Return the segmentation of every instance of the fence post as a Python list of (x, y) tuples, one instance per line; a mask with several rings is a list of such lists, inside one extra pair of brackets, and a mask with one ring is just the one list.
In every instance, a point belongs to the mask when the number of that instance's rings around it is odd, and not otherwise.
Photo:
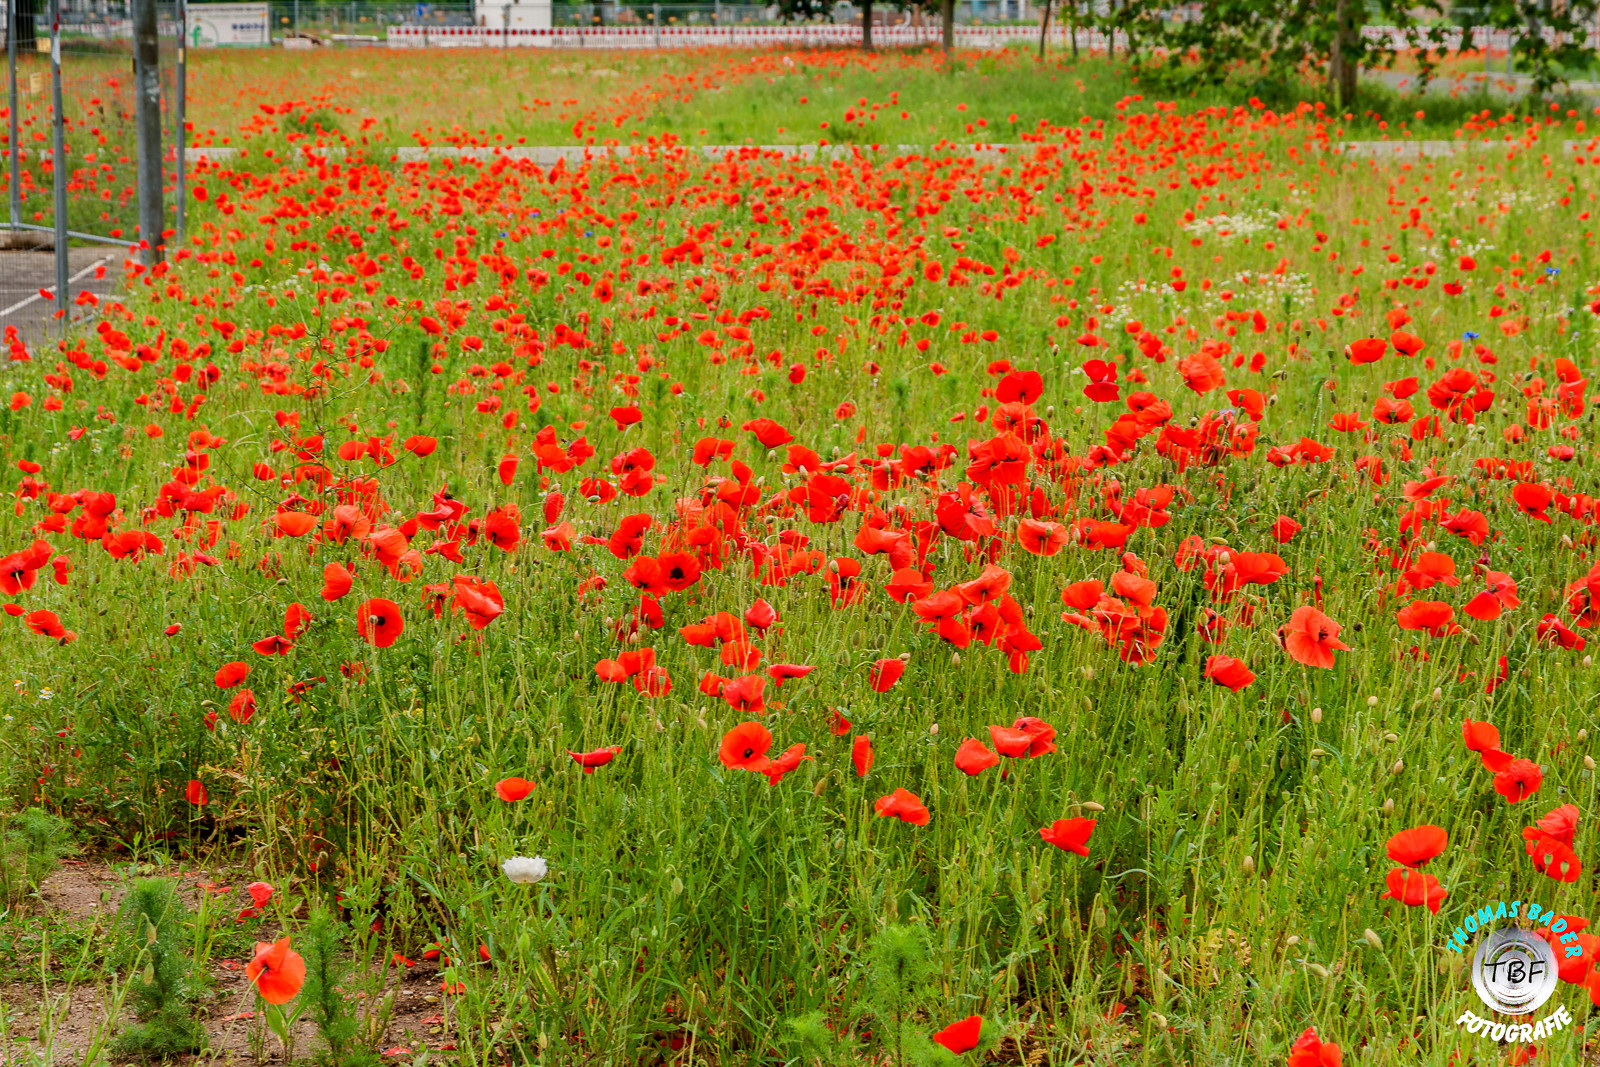
[(661, 47), (661, 6), (659, 2), (655, 2), (653, 6), (652, 22), (654, 30), (654, 46), (658, 51)]
[(155, 0), (133, 0), (133, 23), (135, 62), (135, 114), (137, 149), (137, 190), (140, 238), (148, 249), (145, 262), (152, 265), (160, 261), (164, 229), (159, 66), (159, 44)]
[(7, 0), (7, 43), (9, 66), (9, 131), (10, 181), (9, 211), (11, 228), (15, 229), (20, 220), (20, 173), (18, 137), (18, 102), (16, 36), (17, 0)]
[(187, 0), (178, 0), (177, 9), (179, 28), (179, 38), (176, 56), (177, 66), (175, 90), (176, 146), (176, 158), (177, 162), (175, 195), (176, 199), (175, 244), (181, 247), (185, 229), (186, 211), (186, 80)]
[(60, 0), (51, 0), (50, 10), (52, 30), (51, 42), (52, 92), (52, 177), (54, 200), (54, 261), (56, 277), (56, 302), (65, 329), (65, 315), (68, 305), (68, 229), (66, 183), (64, 107), (61, 73), (61, 27)]

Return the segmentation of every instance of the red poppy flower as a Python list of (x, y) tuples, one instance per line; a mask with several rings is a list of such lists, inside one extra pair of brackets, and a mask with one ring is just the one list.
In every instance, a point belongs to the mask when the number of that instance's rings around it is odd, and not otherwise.
[(864, 734), (856, 736), (852, 744), (851, 759), (858, 777), (865, 777), (869, 772), (875, 758), (869, 737)]
[(256, 700), (251, 689), (243, 689), (234, 695), (229, 704), (229, 714), (231, 719), (241, 725), (247, 725), (251, 720), (257, 709)]
[(1216, 655), (1208, 657), (1204, 675), (1214, 683), (1228, 687), (1232, 691), (1237, 692), (1250, 685), (1256, 677), (1241, 660), (1225, 656)]
[(353, 584), (353, 576), (347, 568), (340, 564), (334, 563), (325, 566), (323, 571), (324, 585), (321, 595), (326, 601), (334, 601), (346, 595), (350, 590)]
[(1391, 836), (1387, 843), (1387, 854), (1390, 859), (1409, 867), (1420, 867), (1443, 852), (1448, 843), (1448, 833), (1442, 828), (1428, 823), (1420, 826), (1401, 831)]
[(932, 1040), (943, 1046), (951, 1052), (959, 1055), (975, 1048), (980, 1040), (982, 1017), (978, 1015), (973, 1015), (948, 1026), (932, 1035)]
[(746, 675), (726, 682), (721, 687), (720, 695), (728, 705), (737, 711), (759, 715), (765, 708), (764, 699), (764, 690), (767, 679), (758, 675)]
[(1365, 338), (1351, 342), (1346, 346), (1345, 353), (1350, 363), (1358, 365), (1372, 363), (1382, 359), (1388, 348), (1388, 343), (1380, 338)]
[(1448, 892), (1440, 886), (1438, 880), (1432, 876), (1403, 868), (1397, 868), (1390, 871), (1386, 877), (1387, 892), (1379, 899), (1392, 898), (1408, 906), (1427, 906), (1430, 911), (1436, 914)]
[(916, 795), (903, 788), (897, 788), (892, 794), (879, 798), (874, 805), (877, 816), (897, 818), (912, 825), (920, 826), (925, 825), (930, 821), (930, 815), (927, 809)]
[(294, 644), (289, 638), (279, 635), (275, 635), (252, 642), (252, 647), (255, 652), (262, 655), (285, 655), (294, 648)]
[(289, 604), (285, 612), (284, 635), (288, 640), (293, 641), (312, 622), (312, 617), (305, 607), (297, 602)]
[(357, 623), (360, 636), (374, 646), (384, 648), (393, 645), (405, 628), (399, 606), (391, 600), (380, 598), (372, 598), (360, 604), (357, 609)]
[(285, 937), (274, 943), (257, 943), (255, 955), (246, 968), (246, 976), (264, 1001), (270, 1004), (279, 1005), (286, 1003), (298, 993), (306, 976), (306, 964), (303, 958), (291, 949), (289, 937)]
[(1026, 731), (990, 724), (989, 731), (996, 751), (1002, 756), (1013, 758), (1021, 758), (1027, 756), (1033, 744), (1033, 736)]
[(875, 661), (869, 673), (869, 683), (875, 692), (883, 693), (892, 688), (902, 676), (906, 668), (906, 662), (899, 658), (883, 658)]
[[(1526, 852), (1533, 860), (1535, 869), (1553, 879), (1562, 882), (1577, 882), (1582, 875), (1582, 867), (1580, 859), (1569, 845), (1551, 836), (1537, 834), (1527, 841)], [(1531, 831), (1524, 830), (1525, 836)]]
[(64, 643), (70, 643), (76, 639), (76, 633), (65, 629), (55, 612), (44, 609), (28, 612), (24, 617), (24, 623), (36, 634), (60, 640)]
[(976, 776), (984, 770), (997, 764), (1000, 757), (977, 739), (968, 738), (963, 741), (955, 756), (955, 765), (957, 769), (970, 776)]
[(1341, 1067), (1341, 1050), (1337, 1044), (1319, 1041), (1314, 1028), (1308, 1028), (1293, 1044), (1288, 1058), (1287, 1067)]
[(1529, 760), (1520, 758), (1514, 760), (1504, 769), (1494, 775), (1494, 789), (1510, 803), (1517, 803), (1536, 792), (1542, 783), (1542, 773), (1538, 765)]
[(1460, 627), (1453, 624), (1454, 609), (1444, 602), (1417, 600), (1408, 604), (1397, 613), (1397, 622), (1401, 629), (1426, 631), (1437, 638), (1459, 631)]
[(1078, 817), (1074, 818), (1057, 820), (1053, 824), (1038, 831), (1041, 839), (1057, 847), (1081, 856), (1089, 855), (1088, 842), (1095, 828), (1095, 820)]
[(1562, 804), (1539, 819), (1536, 825), (1540, 833), (1569, 845), (1573, 842), (1579, 819), (1579, 810), (1574, 804)]
[(535, 783), (520, 777), (508, 777), (497, 782), (494, 788), (500, 799), (507, 802), (514, 802), (519, 801), (529, 795), (535, 787)]
[(1055, 752), (1057, 747), (1052, 743), (1057, 732), (1055, 728), (1040, 718), (1031, 716), (1020, 716), (1013, 723), (1011, 729), (1022, 732), (1031, 738), (1031, 742), (1025, 754), (1028, 758), (1035, 758)]
[(205, 785), (199, 779), (190, 779), (187, 784), (185, 796), (189, 804), (196, 806), (205, 806), (209, 800)]
[(1024, 519), (1018, 524), (1017, 537), (1018, 543), (1030, 554), (1045, 556), (1054, 556), (1065, 546), (1069, 538), (1068, 530), (1059, 523), (1042, 521), (1031, 519)]
[(816, 669), (812, 666), (789, 664), (775, 664), (768, 667), (767, 673), (777, 686), (781, 687), (785, 681), (804, 677)]
[(618, 745), (598, 748), (587, 752), (578, 752), (568, 751), (569, 756), (574, 759), (583, 770), (583, 774), (593, 774), (596, 768), (606, 765), (610, 762), (620, 753), (622, 746)]
[(218, 688), (227, 689), (240, 684), (249, 673), (251, 669), (249, 665), (241, 661), (235, 661), (223, 665), (215, 674), (214, 681)]
[(504, 611), (504, 599), (495, 583), (482, 581), (468, 576), (458, 575), (452, 579), (454, 606), (462, 612), (470, 626), (475, 630), (482, 630)]
[(740, 724), (726, 732), (719, 748), (719, 758), (726, 767), (761, 772), (767, 770), (772, 761), (765, 756), (773, 741), (769, 731), (759, 723), (751, 721)]
[(793, 434), (781, 425), (769, 418), (762, 417), (744, 423), (741, 428), (753, 433), (764, 448), (773, 449), (794, 440)]
[(805, 755), (806, 746), (803, 742), (788, 747), (777, 759), (772, 760), (764, 772), (768, 776), (770, 784), (777, 785), (786, 774), (796, 769), (802, 760), (813, 760), (811, 756)]
[(1296, 609), (1282, 633), (1283, 644), (1290, 656), (1303, 665), (1330, 669), (1335, 665), (1334, 651), (1349, 650), (1349, 646), (1338, 640), (1340, 625), (1322, 612), (1311, 606), (1303, 606)]

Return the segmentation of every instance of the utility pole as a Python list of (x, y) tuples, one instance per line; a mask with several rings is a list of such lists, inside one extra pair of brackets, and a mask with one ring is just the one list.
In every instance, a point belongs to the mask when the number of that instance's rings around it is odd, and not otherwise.
[(135, 117), (137, 137), (137, 190), (140, 238), (147, 251), (144, 257), (147, 266), (161, 261), (164, 241), (163, 180), (161, 138), (159, 44), (155, 0), (133, 0), (133, 22), (135, 61)]
[(187, 0), (178, 0), (177, 7), (180, 32), (176, 56), (177, 60), (177, 70), (175, 112), (176, 159), (177, 163), (175, 196), (176, 202), (175, 243), (181, 243), (185, 231), (186, 213), (186, 153), (187, 147), (186, 124), (186, 82), (187, 10)]
[(10, 201), (10, 222), (13, 230), (21, 220), (18, 129), (17, 40), (18, 0), (8, 0), (7, 19), (7, 45), (9, 64), (9, 109)]
[[(67, 170), (65, 144), (64, 105), (61, 72), (61, 25), (60, 0), (51, 0), (50, 10), (52, 30), (51, 44), (52, 92), (52, 179), (54, 199), (54, 261), (56, 276), (56, 302), (64, 331), (68, 304), (69, 264), (66, 174)], [(17, 150), (14, 141), (11, 149)]]

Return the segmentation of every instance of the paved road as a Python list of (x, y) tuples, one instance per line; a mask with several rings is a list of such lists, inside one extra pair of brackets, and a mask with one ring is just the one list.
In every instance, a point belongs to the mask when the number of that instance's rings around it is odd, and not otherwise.
[[(0, 250), (0, 330), (14, 325), (27, 343), (33, 343), (43, 338), (54, 326), (55, 303), (40, 296), (41, 288), (53, 293), (56, 279), (53, 251), (22, 251)], [(112, 292), (121, 276), (120, 266), (124, 253), (119, 247), (105, 246), (70, 247), (69, 254), (69, 300), (86, 289), (102, 297)], [(94, 310), (69, 303), (69, 312), (74, 322), (86, 318)], [(101, 265), (105, 268), (103, 277), (95, 278)]]

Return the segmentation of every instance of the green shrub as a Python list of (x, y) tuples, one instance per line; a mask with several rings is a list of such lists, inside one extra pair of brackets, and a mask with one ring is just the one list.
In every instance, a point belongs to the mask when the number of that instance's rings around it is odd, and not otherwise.
[(197, 1051), (203, 1046), (203, 1032), (194, 1018), (193, 1005), (196, 990), (190, 962), (183, 949), (189, 913), (179, 894), (177, 880), (168, 878), (142, 878), (134, 882), (119, 912), (120, 962), (129, 970), (128, 997), (136, 1020), (112, 1045), (116, 1055), (161, 1058)]
[(61, 858), (75, 851), (69, 824), (63, 819), (35, 807), (8, 818), (0, 818), (0, 907), (15, 907), (25, 896), (37, 892), (42, 883), (57, 869)]

